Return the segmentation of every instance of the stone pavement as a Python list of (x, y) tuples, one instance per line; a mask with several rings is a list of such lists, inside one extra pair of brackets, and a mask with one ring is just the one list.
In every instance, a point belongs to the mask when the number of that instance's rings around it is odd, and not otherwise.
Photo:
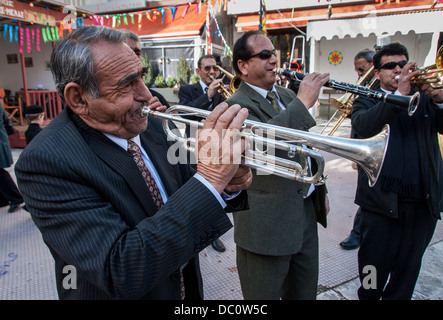
[[(319, 226), (320, 253), (319, 300), (357, 300), (356, 291), (359, 285), (357, 266), (357, 250), (347, 251), (340, 248), (339, 244), (350, 232), (357, 207), (353, 202), (357, 176), (356, 171), (351, 168), (351, 162), (333, 155), (322, 152), (326, 162), (325, 174), (329, 176), (327, 182), (331, 211), (328, 217), (328, 225), (326, 229)], [(7, 213), (8, 206), (0, 209), (0, 300), (58, 300), (54, 278), (54, 263), (49, 251), (43, 242), (40, 233), (33, 223), (28, 212), (22, 209), (14, 213)], [(227, 249), (224, 253), (216, 252), (210, 245), (200, 253), (206, 300), (242, 300), (235, 259), (235, 245), (233, 241), (233, 229), (220, 237)], [(424, 256), (422, 268), (413, 299), (420, 300), (443, 300), (443, 269), (440, 264), (443, 259), (443, 223), (439, 221), (432, 241)], [(349, 122), (347, 119), (333, 136), (348, 137), (350, 129)], [(15, 162), (20, 153), (21, 149), (12, 149)], [(318, 125), (311, 132), (320, 132), (322, 126)], [(14, 172), (12, 166), (8, 172)]]

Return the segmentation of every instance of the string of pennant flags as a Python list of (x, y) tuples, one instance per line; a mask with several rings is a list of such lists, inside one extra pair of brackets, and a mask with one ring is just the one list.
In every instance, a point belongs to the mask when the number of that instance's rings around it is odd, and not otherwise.
[[(14, 25), (18, 20), (14, 20), (14, 24), (2, 23), (0, 27), (3, 26), (3, 38), (1, 33), (0, 38), (6, 41), (19, 43), (20, 54), (24, 52), (25, 46), (25, 34), (26, 36), (26, 51), (31, 54), (34, 45), (39, 52), (41, 43), (57, 41), (63, 38), (65, 29), (69, 32), (78, 27), (87, 24), (93, 24), (116, 28), (122, 26), (131, 24), (136, 25), (138, 30), (142, 30), (144, 23), (153, 22), (160, 18), (163, 25), (166, 13), (171, 12), (173, 22), (176, 18), (178, 6), (172, 7), (164, 7), (136, 12), (115, 14), (97, 15), (87, 15), (83, 13), (71, 12), (61, 21), (56, 21), (56, 26), (49, 26), (48, 22), (46, 26), (36, 24), (30, 21), (31, 26), (27, 27)], [(220, 38), (225, 50), (224, 55), (232, 55), (231, 49), (223, 36), (215, 16), (217, 7), (218, 12), (222, 11), (227, 11), (227, 5), (230, 0), (199, 0), (182, 5), (184, 8), (181, 18), (183, 18), (187, 15), (192, 4), (196, 4), (195, 10), (195, 14), (201, 14), (204, 5), (208, 6), (205, 30), (206, 48), (212, 48), (212, 43), (210, 29), (210, 22), (214, 20), (216, 28), (213, 34)]]
[[(216, 12), (227, 11), (227, 2), (236, 0), (197, 0), (183, 5), (170, 7), (164, 7), (136, 12), (126, 13), (99, 15), (91, 15), (72, 13), (71, 12), (61, 21), (56, 21), (55, 26), (50, 26), (48, 21), (47, 26), (41, 25), (37, 25), (30, 20), (31, 26), (27, 27), (19, 26), (5, 23), (0, 25), (3, 26), (3, 35), (0, 33), (0, 37), (7, 41), (19, 43), (20, 53), (23, 53), (25, 45), (25, 35), (26, 37), (26, 48), (28, 53), (32, 53), (33, 44), (39, 52), (41, 41), (45, 43), (60, 40), (64, 35), (65, 30), (71, 31), (80, 26), (93, 23), (104, 26), (115, 28), (125, 25), (131, 24), (136, 25), (138, 30), (142, 30), (146, 20), (148, 23), (161, 19), (162, 24), (167, 12), (171, 12), (173, 22), (176, 18), (176, 14), (179, 7), (184, 6), (184, 9), (181, 15), (182, 19), (187, 15), (192, 4), (196, 4), (195, 10), (195, 14), (201, 14), (203, 6), (207, 6), (205, 30), (205, 53), (212, 53), (212, 39), (211, 34), (215, 35), (220, 38), (224, 51), (223, 56), (230, 56), (232, 59), (232, 50), (224, 38), (216, 18)], [(260, 24), (265, 32), (266, 30), (266, 8), (265, 1), (261, 0), (263, 4), (263, 14)], [(443, 0), (435, 0), (430, 9), (434, 9), (437, 4), (443, 3)], [(212, 34), (211, 30), (211, 22), (214, 22), (216, 29)], [(400, 4), (400, 0), (386, 0), (386, 3), (395, 2)], [(376, 0), (381, 4), (385, 0)], [(323, 0), (327, 2), (332, 0)]]

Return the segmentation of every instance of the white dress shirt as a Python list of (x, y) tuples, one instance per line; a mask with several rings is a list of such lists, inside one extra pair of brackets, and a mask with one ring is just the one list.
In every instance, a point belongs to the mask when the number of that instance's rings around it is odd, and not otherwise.
[[(130, 140), (135, 142), (139, 147), (145, 164), (148, 169), (156, 182), (161, 194), (164, 204), (169, 199), (162, 181), (153, 163), (142, 146), (140, 140), (140, 136), (137, 136)], [(203, 177), (197, 173), (193, 176), (197, 179), (202, 183), (212, 192), (219, 202), (224, 209), (227, 206), (222, 197), (212, 185)], [(106, 133), (103, 134), (107, 137), (122, 148), (127, 151), (128, 147), (127, 139), (125, 139)]]

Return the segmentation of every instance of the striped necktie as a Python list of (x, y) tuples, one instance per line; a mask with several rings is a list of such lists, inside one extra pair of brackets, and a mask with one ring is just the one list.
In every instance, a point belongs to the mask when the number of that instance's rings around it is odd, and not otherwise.
[(270, 90), (267, 94), (266, 98), (270, 101), (274, 109), (278, 112), (280, 112), (282, 110), (279, 103), (278, 99), (275, 93), (271, 91)]
[[(149, 170), (144, 163), (140, 149), (136, 143), (132, 140), (128, 140), (128, 151), (133, 157), (147, 185), (153, 199), (158, 209), (160, 209), (164, 205), (159, 188), (151, 174)], [(184, 279), (183, 275), (182, 268), (180, 268), (180, 279), (181, 299), (184, 300), (185, 296)]]
[(141, 152), (137, 144), (131, 140), (128, 140), (128, 151), (133, 157), (147, 185), (153, 199), (158, 209), (160, 209), (164, 204), (161, 195), (160, 191), (154, 179), (145, 164), (143, 160)]

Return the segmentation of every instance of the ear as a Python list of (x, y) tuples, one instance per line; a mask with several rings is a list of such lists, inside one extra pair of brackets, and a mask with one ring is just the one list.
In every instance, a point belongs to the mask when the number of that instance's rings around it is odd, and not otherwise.
[(374, 73), (375, 77), (379, 80), (380, 79), (379, 76), (380, 71), (376, 69), (374, 69)]
[(85, 115), (88, 113), (87, 100), (87, 95), (83, 89), (80, 85), (76, 83), (71, 82), (66, 85), (64, 90), (64, 94), (66, 102), (73, 112), (79, 115)]
[(238, 60), (237, 63), (237, 65), (241, 73), (241, 75), (246, 76), (248, 75), (248, 61), (240, 60)]

